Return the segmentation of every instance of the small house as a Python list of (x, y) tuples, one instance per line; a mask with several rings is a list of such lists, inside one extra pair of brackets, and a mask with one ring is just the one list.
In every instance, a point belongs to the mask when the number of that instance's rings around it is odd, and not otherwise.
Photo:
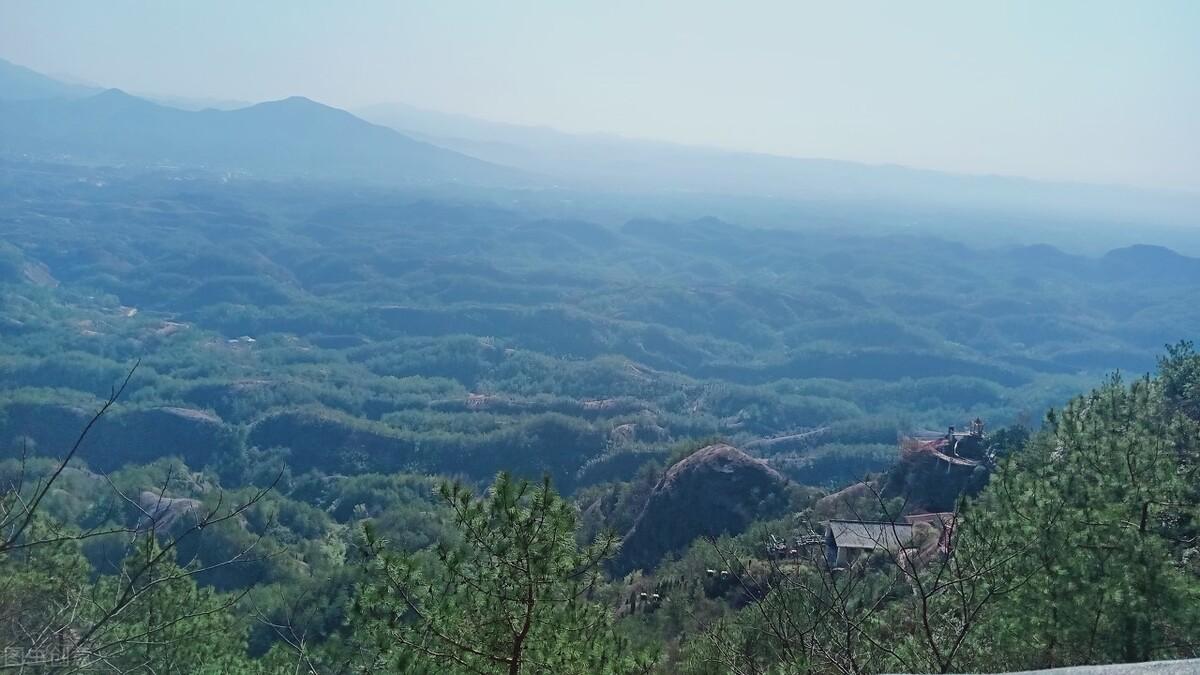
[(878, 550), (898, 551), (913, 538), (913, 525), (906, 523), (848, 520), (830, 520), (826, 527), (825, 539), (826, 559), (831, 566), (844, 566), (860, 553)]

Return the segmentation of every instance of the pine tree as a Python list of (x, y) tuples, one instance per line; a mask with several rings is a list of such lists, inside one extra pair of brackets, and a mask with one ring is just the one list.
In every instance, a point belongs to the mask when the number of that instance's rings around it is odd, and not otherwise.
[(431, 559), (391, 552), (367, 530), (368, 581), (361, 586), (353, 608), (353, 627), (372, 652), (372, 666), (385, 665), (411, 672), (602, 673), (631, 672), (650, 665), (613, 633), (611, 610), (589, 599), (601, 581), (600, 563), (613, 553), (618, 543), (610, 533), (581, 548), (576, 542), (576, 516), (573, 506), (554, 493), (547, 479), (537, 486), (500, 474), (486, 496), (478, 498), (460, 484), (442, 484), (439, 495), (451, 510), (462, 543), (440, 545)]
[[(1191, 479), (1200, 442), (1195, 423), (1164, 404), (1162, 379), (1142, 378), (1127, 386), (1116, 376), (1099, 388), (1047, 417), (1046, 428), (998, 471), (973, 513), (973, 529), (995, 533), (1008, 547), (1035, 541), (1028, 555), (1016, 558), (1004, 575), (1027, 580), (995, 606), (977, 640), (988, 640), (989, 666), (1041, 666), (1138, 661), (1194, 654), (1200, 639), (1200, 580), (1186, 570), (1173, 533), (1181, 519), (1192, 520), (1197, 508)], [(1008, 653), (996, 653), (1002, 643)]]

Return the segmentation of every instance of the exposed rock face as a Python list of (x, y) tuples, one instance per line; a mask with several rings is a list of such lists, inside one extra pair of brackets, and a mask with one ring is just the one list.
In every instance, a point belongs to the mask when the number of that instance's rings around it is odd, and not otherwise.
[[(952, 451), (945, 446), (930, 446), (928, 441), (909, 438), (902, 439), (899, 460), (885, 471), (864, 482), (855, 483), (822, 498), (814, 506), (814, 515), (818, 518), (863, 519), (890, 519), (902, 515), (954, 511), (961, 495), (975, 496), (986, 486), (990, 476), (989, 462), (986, 458), (987, 441), (982, 437), (967, 437), (959, 440)], [(903, 513), (884, 513), (885, 504), (899, 498), (905, 507)]]
[(633, 527), (623, 540), (622, 547), (612, 567), (619, 573), (652, 567), (666, 554), (683, 550), (697, 537), (740, 533), (753, 519), (775, 515), (787, 506), (786, 479), (763, 461), (752, 457), (729, 445), (714, 444), (698, 451), (669, 468), (654, 490)]
[(668, 438), (668, 432), (662, 427), (655, 424), (643, 423), (626, 423), (614, 427), (610, 433), (609, 438), (613, 445), (619, 446), (632, 444), (636, 442), (660, 442)]
[(877, 492), (872, 490), (872, 486), (865, 482), (858, 482), (850, 485), (836, 492), (827, 495), (818, 500), (814, 506), (813, 511), (820, 519), (842, 518), (853, 519), (872, 519), (878, 506)]
[(139, 507), (147, 515), (139, 527), (148, 528), (152, 527), (161, 530), (169, 530), (175, 523), (188, 514), (199, 513), (202, 507), (201, 502), (195, 499), (166, 497), (160, 493), (148, 490), (141, 493), (138, 500)]
[(899, 497), (904, 499), (909, 512), (934, 512), (954, 510), (958, 497), (964, 493), (972, 496), (981, 491), (988, 481), (990, 472), (986, 465), (952, 464), (927, 454), (902, 458), (879, 479), (880, 491), (884, 497), (889, 499)]

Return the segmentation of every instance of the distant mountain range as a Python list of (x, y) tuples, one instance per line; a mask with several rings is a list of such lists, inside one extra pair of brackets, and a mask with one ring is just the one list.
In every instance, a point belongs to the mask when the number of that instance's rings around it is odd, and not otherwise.
[(853, 201), (869, 207), (882, 204), (930, 205), (977, 210), (996, 210), (1013, 215), (1064, 216), (1134, 223), (1200, 225), (1200, 195), (1104, 185), (1040, 181), (1017, 177), (957, 174), (892, 165), (873, 165), (829, 159), (810, 159), (714, 149), (601, 134), (570, 134), (543, 127), (503, 124), (460, 115), (446, 114), (394, 103), (369, 106), (354, 111), (365, 119), (397, 129), (428, 142), (486, 160), (557, 178), (569, 186), (627, 192), (663, 191), (684, 194), (717, 194), (808, 201)]
[(56, 158), (98, 163), (199, 167), (220, 171), (239, 171), (270, 177), (286, 176), (363, 180), (403, 184), (458, 183), (485, 185), (520, 185), (529, 181), (521, 173), (411, 138), (396, 131), (364, 121), (347, 112), (298, 97), (231, 110), (186, 110), (165, 106), (112, 89), (97, 92), (61, 83), (9, 63), (0, 72), (0, 152), (42, 158)]
[(95, 163), (196, 167), (268, 177), (301, 177), (412, 185), (448, 184), (666, 196), (675, 200), (744, 199), (850, 205), (855, 213), (898, 214), (896, 226), (908, 226), (911, 214), (969, 212), (988, 215), (993, 228), (1033, 219), (1060, 218), (1121, 228), (1128, 225), (1177, 227), (1200, 225), (1200, 195), (1081, 184), (1043, 182), (1019, 178), (954, 174), (903, 167), (736, 152), (597, 134), (569, 134), (547, 128), (510, 125), (394, 104), (370, 105), (354, 114), (298, 97), (232, 109), (198, 109), (196, 99), (160, 99), (158, 103), (121, 92), (65, 83), (0, 59), (0, 154)]

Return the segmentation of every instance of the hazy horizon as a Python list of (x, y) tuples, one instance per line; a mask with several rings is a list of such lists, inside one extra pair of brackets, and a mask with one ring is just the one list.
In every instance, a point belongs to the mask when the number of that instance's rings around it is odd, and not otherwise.
[(256, 102), (300, 95), (348, 110), (386, 101), (501, 122), (781, 155), (900, 165), (951, 172), (1200, 191), (1200, 46), (1192, 38), (1200, 29), (1200, 4), (1008, 3), (994, 7), (934, 3), (915, 6), (855, 2), (854, 7), (765, 2), (735, 8), (706, 3), (667, 3), (646, 7), (624, 3), (362, 3), (351, 13), (335, 6), (273, 2), (254, 3), (36, 2), (16, 1), (0, 11), (0, 57), (44, 73), (142, 94)]

